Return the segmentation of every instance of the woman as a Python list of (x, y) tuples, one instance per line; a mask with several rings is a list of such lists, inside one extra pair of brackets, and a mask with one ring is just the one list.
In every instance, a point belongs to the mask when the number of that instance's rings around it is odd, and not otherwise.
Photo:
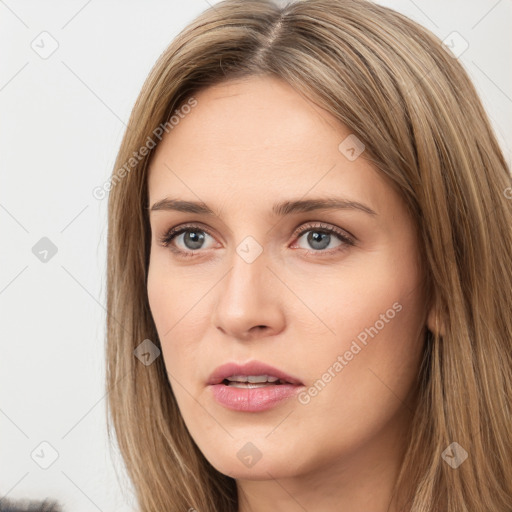
[(339, 510), (387, 512), (512, 511), (512, 444), (510, 436), (512, 301), (512, 192), (510, 174), (477, 93), (459, 62), (430, 32), (400, 14), (363, 0), (305, 0), (280, 8), (268, 2), (226, 0), (205, 11), (176, 38), (154, 66), (135, 105), (115, 165), (109, 198), (107, 360), (108, 401), (113, 428), (142, 511), (182, 511)]

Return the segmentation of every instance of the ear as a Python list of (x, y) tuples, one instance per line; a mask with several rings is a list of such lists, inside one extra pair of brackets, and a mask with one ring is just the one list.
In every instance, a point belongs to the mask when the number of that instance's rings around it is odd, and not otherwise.
[(439, 311), (436, 301), (435, 300), (430, 308), (429, 312), (427, 316), (427, 320), (426, 324), (429, 331), (433, 333), (437, 333), (439, 336), (444, 337), (446, 332), (444, 322)]

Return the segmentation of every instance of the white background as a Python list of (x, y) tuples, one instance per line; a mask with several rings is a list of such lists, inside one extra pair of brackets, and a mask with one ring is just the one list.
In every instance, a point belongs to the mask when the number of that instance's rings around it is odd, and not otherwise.
[[(92, 188), (103, 185), (110, 175), (128, 117), (143, 82), (158, 56), (183, 27), (208, 6), (205, 0), (100, 1), (96, 0), (41, 1), (0, 0), (0, 43), (4, 53), (0, 63), (0, 151), (1, 173), (0, 202), (1, 251), (0, 280), (1, 342), (0, 375), (0, 494), (13, 499), (53, 497), (61, 502), (65, 511), (133, 511), (135, 502), (115, 448), (109, 449), (105, 428), (104, 361), (106, 209), (108, 201), (93, 198)], [(442, 38), (456, 30), (470, 45), (460, 58), (478, 89), (510, 166), (512, 123), (512, 0), (486, 1), (404, 0), (380, 2), (413, 18)], [(58, 49), (45, 60), (30, 47), (45, 30), (58, 42)], [(40, 262), (31, 249), (42, 237), (48, 237), (59, 250), (47, 263)], [(30, 456), (35, 448), (41, 462), (50, 461), (51, 448), (38, 446), (46, 440), (59, 455), (49, 469), (42, 469)]]

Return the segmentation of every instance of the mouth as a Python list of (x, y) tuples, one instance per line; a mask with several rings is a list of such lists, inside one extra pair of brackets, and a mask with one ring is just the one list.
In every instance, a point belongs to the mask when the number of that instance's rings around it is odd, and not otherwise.
[(258, 361), (253, 361), (242, 365), (235, 363), (228, 363), (217, 368), (211, 375), (207, 383), (208, 387), (212, 392), (214, 399), (221, 405), (232, 410), (246, 412), (260, 412), (274, 407), (296, 394), (303, 385), (300, 380), (278, 369)]
[(292, 383), (274, 376), (266, 375), (251, 375), (247, 376), (243, 375), (235, 375), (227, 378), (222, 381), (223, 385), (245, 389), (251, 389), (271, 386), (276, 385), (290, 384)]
[(280, 385), (281, 384), (304, 385), (299, 379), (286, 373), (279, 369), (259, 361), (251, 361), (244, 364), (240, 364), (233, 362), (226, 363), (216, 368), (209, 377), (207, 384), (212, 385), (223, 383), (227, 385), (231, 385), (235, 383), (244, 384)]

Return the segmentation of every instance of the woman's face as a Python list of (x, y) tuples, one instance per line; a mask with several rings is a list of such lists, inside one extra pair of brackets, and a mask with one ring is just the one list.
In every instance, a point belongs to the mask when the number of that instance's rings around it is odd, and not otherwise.
[[(327, 468), (332, 472), (389, 459), (399, 450), (400, 438), (411, 419), (411, 398), (420, 363), (427, 317), (415, 228), (400, 197), (366, 159), (364, 149), (347, 128), (284, 83), (274, 78), (253, 77), (209, 88), (195, 96), (197, 103), (160, 142), (150, 166), (149, 189), (150, 211), (152, 239), (148, 281), (148, 295), (172, 389), (189, 432), (211, 465), (234, 478), (258, 480), (298, 475)], [(242, 365), (257, 362), (273, 367), (226, 368), (215, 374), (216, 369), (227, 363)], [(160, 242), (170, 228), (185, 229), (165, 245)], [(282, 376), (287, 383), (260, 382)], [(243, 375), (229, 385), (221, 379)]]

